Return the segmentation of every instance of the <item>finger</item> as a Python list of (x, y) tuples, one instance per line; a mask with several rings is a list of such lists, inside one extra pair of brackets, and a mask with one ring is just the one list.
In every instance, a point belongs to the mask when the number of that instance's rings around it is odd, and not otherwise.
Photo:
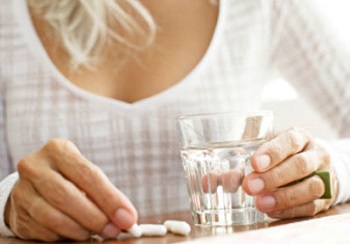
[(81, 241), (86, 240), (90, 237), (90, 232), (75, 221), (69, 217), (53, 207), (45, 201), (40, 197), (38, 196), (33, 199), (31, 204), (28, 210), (28, 213), (34, 220), (53, 232), (54, 232), (63, 237), (70, 239), (77, 240)]
[(252, 173), (245, 177), (243, 182), (243, 186), (247, 193), (251, 195), (256, 195), (261, 193), (267, 191), (286, 185), (297, 180), (299, 180), (311, 174), (315, 171), (319, 169), (323, 163), (321, 161), (317, 154), (317, 150), (309, 150), (290, 157), (282, 163), (266, 172), (262, 173)]
[(61, 238), (58, 234), (51, 230), (43, 226), (39, 223), (30, 218), (28, 218), (24, 221), (18, 221), (16, 224), (14, 231), (18, 237), (22, 239), (33, 240), (37, 240), (47, 242), (52, 242), (60, 240)]
[(28, 198), (25, 198), (24, 192), (20, 190), (18, 186), (20, 181), (13, 190), (11, 194), (11, 214), (9, 220), (9, 224), (12, 230), (16, 235), (22, 239), (28, 239), (53, 242), (60, 239), (60, 236), (56, 233), (50, 230), (34, 220), (27, 212), (28, 203)]
[(278, 218), (283, 219), (299, 217), (309, 217), (313, 216), (322, 211), (329, 209), (330, 204), (325, 204), (326, 200), (319, 199), (317, 200), (293, 207), (281, 210), (273, 211), (267, 213), (268, 216), (272, 218)]
[(209, 173), (202, 176), (202, 188), (204, 193), (216, 193), (217, 189), (218, 186), (222, 186), (224, 192), (232, 192), (230, 193), (236, 192), (241, 184), (243, 177), (243, 173), (239, 170), (234, 169), (218, 174), (217, 172), (213, 171), (209, 172)]
[(242, 181), (243, 177), (244, 179), (243, 172), (239, 170), (234, 169), (223, 173), (221, 179), (224, 192), (228, 192), (233, 193), (237, 191), (241, 185)]
[(325, 190), (325, 186), (323, 180), (318, 176), (313, 176), (308, 178), (297, 184), (288, 187), (280, 188), (268, 193), (256, 196), (256, 207), (262, 212), (268, 212), (285, 209), (308, 203), (320, 198), (324, 194)]
[[(48, 167), (47, 164), (42, 163), (46, 158), (41, 155), (31, 155), (20, 161), (17, 166), (21, 179), (22, 187), (25, 189), (22, 191), (30, 191), (32, 195), (36, 194), (26, 186), (32, 184), (36, 191), (51, 205), (66, 214), (79, 223), (85, 228), (95, 232), (100, 233), (108, 222), (107, 216), (91, 201), (75, 185), (68, 181), (59, 174)], [(31, 199), (30, 195), (22, 199)], [(41, 162), (41, 167), (35, 166)], [(25, 181), (32, 182), (24, 185)], [(90, 220), (94, 218), (94, 222)]]
[(25, 210), (17, 216), (23, 215), (28, 217), (42, 227), (42, 229), (50, 230), (52, 232), (63, 237), (76, 240), (86, 240), (89, 236), (89, 232), (80, 225), (66, 215), (63, 214), (59, 211), (50, 205), (40, 196), (38, 194), (29, 181), (25, 179), (21, 179), (17, 184), (16, 188), (12, 192), (13, 198), (16, 198), (16, 202), (20, 202), (21, 203), (18, 205), (17, 203), (18, 211)]
[[(107, 216), (88, 198), (75, 185), (68, 181), (55, 171), (48, 171), (44, 177), (47, 180), (35, 183), (35, 188), (48, 204), (52, 206), (51, 210), (52, 218), (57, 218), (57, 221), (62, 222), (68, 222), (76, 227), (74, 229), (79, 227), (71, 221), (73, 220), (85, 229), (98, 233), (102, 232), (104, 227), (108, 222)], [(65, 218), (53, 209), (57, 209), (65, 215), (70, 216)], [(81, 229), (77, 234), (84, 236)], [(62, 228), (63, 225), (58, 229)]]
[(220, 184), (218, 181), (218, 174), (214, 171), (210, 171), (212, 172), (208, 172), (208, 174), (203, 175), (202, 178), (202, 188), (204, 193), (216, 193), (217, 188)]
[(46, 151), (55, 153), (49, 155), (53, 157), (55, 162), (65, 162), (63, 163), (58, 163), (54, 165), (65, 177), (71, 181), (87, 194), (90, 199), (104, 212), (115, 225), (121, 229), (129, 229), (137, 220), (137, 212), (129, 200), (111, 183), (107, 177), (97, 166), (93, 164), (84, 157), (80, 153), (73, 143), (63, 140), (53, 140), (46, 145)]
[(255, 171), (260, 172), (264, 172), (274, 167), (290, 156), (300, 152), (308, 145), (310, 138), (309, 134), (302, 130), (294, 128), (280, 134), (270, 141), (266, 142), (260, 147), (257, 150), (253, 155), (251, 159), (252, 165)]

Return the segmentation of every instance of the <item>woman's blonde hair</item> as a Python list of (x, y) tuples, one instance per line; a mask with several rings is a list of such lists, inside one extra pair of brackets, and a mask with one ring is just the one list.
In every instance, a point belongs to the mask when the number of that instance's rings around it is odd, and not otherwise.
[[(127, 47), (135, 50), (139, 50), (150, 45), (154, 39), (156, 30), (156, 26), (151, 15), (145, 7), (137, 0), (28, 0), (32, 9), (41, 15), (57, 35), (60, 41), (70, 57), (71, 65), (75, 68), (81, 66), (89, 67), (99, 58), (105, 46), (109, 41), (113, 40)], [(119, 28), (111, 28), (112, 26)]]

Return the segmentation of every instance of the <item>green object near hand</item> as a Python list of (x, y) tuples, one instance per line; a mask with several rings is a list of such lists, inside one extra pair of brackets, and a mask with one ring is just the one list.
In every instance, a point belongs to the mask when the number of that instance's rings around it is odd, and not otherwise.
[(331, 179), (330, 172), (328, 171), (316, 171), (311, 175), (316, 175), (320, 177), (324, 183), (325, 185), (325, 193), (319, 198), (322, 199), (328, 199), (332, 198), (332, 192)]

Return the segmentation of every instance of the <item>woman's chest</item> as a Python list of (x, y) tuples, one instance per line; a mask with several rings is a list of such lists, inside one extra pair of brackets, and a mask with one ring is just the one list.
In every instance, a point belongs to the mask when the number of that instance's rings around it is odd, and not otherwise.
[[(157, 30), (154, 41), (151, 45), (140, 50), (129, 48), (125, 45), (110, 41), (101, 52), (98, 62), (93, 64), (92, 69), (81, 68), (73, 71), (70, 66), (69, 57), (64, 48), (59, 42), (52, 40), (53, 36), (47, 34), (52, 29), (48, 28), (39, 16), (32, 16), (37, 33), (51, 60), (61, 73), (73, 84), (85, 90), (98, 95), (111, 98), (130, 103), (155, 95), (175, 85), (191, 72), (201, 61), (212, 41), (217, 24), (219, 9), (218, 4), (212, 4), (208, 1), (179, 1), (175, 2), (166, 0), (161, 3), (145, 2), (157, 25)], [(119, 29), (111, 29), (117, 33)], [(174, 7), (180, 11), (173, 11)], [(124, 37), (128, 41), (128, 35)]]

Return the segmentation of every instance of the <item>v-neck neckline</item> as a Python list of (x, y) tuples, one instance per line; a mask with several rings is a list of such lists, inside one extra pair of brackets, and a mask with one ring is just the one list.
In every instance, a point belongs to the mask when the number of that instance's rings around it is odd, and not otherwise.
[(172, 94), (177, 94), (178, 89), (186, 89), (187, 86), (194, 82), (201, 82), (197, 79), (193, 78), (204, 69), (205, 69), (217, 44), (224, 25), (225, 7), (226, 0), (219, 0), (219, 10), (218, 17), (216, 22), (215, 29), (209, 44), (202, 58), (188, 74), (181, 80), (175, 84), (164, 90), (146, 98), (138, 100), (132, 103), (129, 103), (124, 101), (95, 94), (77, 86), (70, 81), (63, 75), (52, 61), (38, 35), (31, 17), (28, 4), (26, 0), (13, 0), (13, 10), (15, 13), (23, 34), (29, 47), (34, 55), (38, 57), (42, 65), (46, 67), (51, 72), (55, 80), (75, 94), (91, 101), (92, 101), (118, 107), (119, 109), (134, 110), (150, 106), (154, 107), (158, 104), (161, 104), (162, 99), (172, 97)]

